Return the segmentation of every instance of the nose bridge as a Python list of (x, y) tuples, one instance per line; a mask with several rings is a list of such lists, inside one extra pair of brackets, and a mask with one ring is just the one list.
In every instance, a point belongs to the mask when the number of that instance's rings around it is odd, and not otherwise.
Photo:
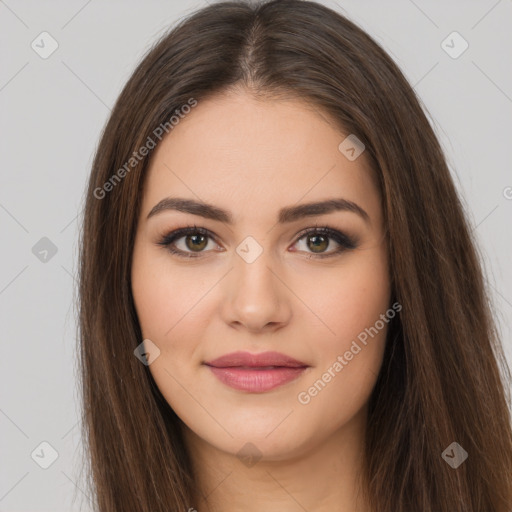
[(252, 330), (262, 329), (267, 324), (279, 325), (287, 321), (290, 313), (290, 306), (285, 287), (280, 282), (274, 272), (278, 272), (274, 255), (270, 247), (265, 247), (253, 237), (247, 237), (236, 247), (236, 254), (233, 254), (233, 269), (231, 273), (229, 298), (225, 304), (226, 320), (230, 322), (236, 321)]
[(257, 295), (265, 295), (267, 300), (272, 300), (276, 292), (275, 287), (275, 277), (271, 270), (273, 264), (272, 259), (272, 252), (269, 247), (265, 247), (253, 237), (249, 236), (240, 243), (236, 249), (236, 255), (234, 255), (234, 276), (237, 294), (241, 298), (257, 298)]

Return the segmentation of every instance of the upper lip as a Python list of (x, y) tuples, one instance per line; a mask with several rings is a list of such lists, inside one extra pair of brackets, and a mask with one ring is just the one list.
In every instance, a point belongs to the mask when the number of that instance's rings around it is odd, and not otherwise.
[(267, 367), (271, 366), (278, 367), (307, 367), (308, 365), (284, 354), (276, 352), (266, 352), (254, 354), (242, 351), (238, 351), (224, 355), (211, 361), (206, 361), (204, 364), (211, 366), (220, 368), (233, 367)]

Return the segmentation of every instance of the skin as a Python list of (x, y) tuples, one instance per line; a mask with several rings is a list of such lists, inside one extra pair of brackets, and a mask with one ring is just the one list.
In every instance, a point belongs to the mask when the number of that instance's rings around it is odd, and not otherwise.
[[(161, 351), (148, 368), (167, 401), (183, 422), (184, 437), (201, 490), (190, 505), (200, 512), (269, 511), (369, 511), (363, 496), (356, 500), (368, 401), (382, 363), (387, 325), (364, 346), (306, 405), (298, 401), (298, 393), (306, 391), (348, 350), (356, 337), (390, 308), (391, 291), (381, 199), (365, 154), (350, 162), (337, 148), (346, 136), (329, 118), (299, 99), (260, 100), (246, 90), (236, 90), (201, 101), (157, 146), (147, 175), (134, 249), (132, 268), (132, 291), (144, 339), (150, 339)], [(238, 391), (220, 382), (203, 362), (237, 350), (282, 352), (310, 366), (299, 378), (265, 393)], [(369, 222), (351, 211), (337, 211), (278, 225), (276, 212), (283, 207), (340, 197), (355, 202), (368, 213)], [(215, 234), (196, 259), (176, 256), (157, 243), (170, 231), (195, 224)], [(230, 211), (235, 219), (233, 225), (174, 210), (165, 210), (147, 219), (148, 213), (161, 199), (170, 196), (198, 199)], [(309, 237), (297, 238), (303, 229), (326, 225), (357, 238), (357, 247), (334, 254), (337, 242), (332, 239), (320, 249), (334, 256), (319, 258)], [(247, 236), (252, 236), (264, 250), (254, 262), (248, 264), (235, 250)], [(261, 457), (252, 467), (244, 463), (237, 453), (253, 445)], [(184, 236), (174, 244), (185, 251), (194, 252)]]

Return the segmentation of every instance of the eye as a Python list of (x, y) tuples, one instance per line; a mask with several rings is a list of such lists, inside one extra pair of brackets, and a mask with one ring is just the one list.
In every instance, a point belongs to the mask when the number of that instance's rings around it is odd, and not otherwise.
[[(305, 238), (305, 248), (301, 252), (310, 252), (310, 257), (316, 257), (321, 258), (333, 256), (350, 249), (354, 249), (357, 245), (356, 241), (347, 235), (337, 230), (326, 226), (321, 227), (309, 228), (301, 233), (294, 245), (298, 244)], [(208, 230), (194, 225), (187, 227), (178, 229), (164, 236), (157, 244), (166, 247), (168, 251), (180, 257), (189, 258), (201, 257), (201, 253), (209, 252), (208, 247), (209, 241), (215, 242), (215, 236)], [(333, 250), (326, 252), (332, 245), (332, 240), (337, 246)]]
[[(173, 254), (187, 258), (192, 258), (200, 256), (201, 254), (208, 245), (209, 239), (214, 240), (213, 236), (209, 231), (204, 228), (198, 227), (194, 225), (193, 227), (180, 228), (164, 236), (158, 243), (158, 245), (164, 246)], [(182, 238), (183, 240), (181, 247), (177, 247), (178, 243)]]
[[(357, 245), (356, 241), (347, 235), (337, 230), (326, 226), (311, 228), (301, 233), (296, 243), (298, 245), (304, 238), (306, 251), (311, 250), (311, 256), (320, 257), (320, 258), (333, 256), (350, 249), (354, 249)], [(332, 250), (326, 253), (326, 250), (332, 246), (332, 240), (338, 245)]]

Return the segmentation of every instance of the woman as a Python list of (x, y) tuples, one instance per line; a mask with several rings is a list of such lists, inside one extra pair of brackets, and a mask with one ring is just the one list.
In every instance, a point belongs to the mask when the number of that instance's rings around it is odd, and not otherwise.
[(509, 512), (512, 508), (512, 432), (507, 387), (510, 375), (494, 325), (474, 241), (439, 144), (414, 93), (393, 61), (369, 36), (344, 17), (314, 2), (287, 0), (262, 3), (226, 2), (206, 7), (180, 23), (149, 51), (123, 89), (105, 129), (93, 165), (86, 201), (81, 246), (80, 301), (80, 337), (85, 439), (89, 449), (91, 482), (99, 511), (223, 511), (284, 510), (386, 512)]

